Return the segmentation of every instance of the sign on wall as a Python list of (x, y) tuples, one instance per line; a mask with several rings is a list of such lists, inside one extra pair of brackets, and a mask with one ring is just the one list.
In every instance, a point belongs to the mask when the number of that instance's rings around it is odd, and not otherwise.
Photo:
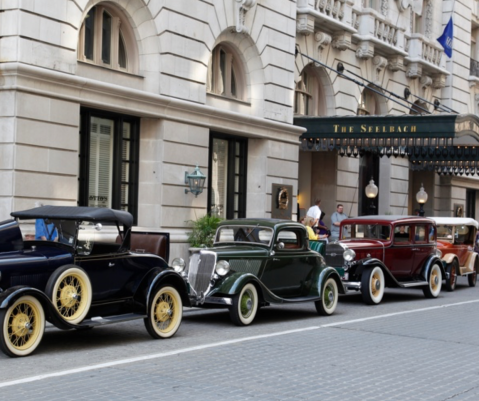
[(272, 183), (272, 194), (271, 217), (274, 218), (292, 220), (292, 214), (293, 186), (291, 185), (276, 184)]

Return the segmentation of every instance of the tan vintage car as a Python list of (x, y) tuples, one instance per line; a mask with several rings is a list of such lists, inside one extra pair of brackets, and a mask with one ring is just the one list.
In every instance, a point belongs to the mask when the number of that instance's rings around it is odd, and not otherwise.
[(437, 232), (437, 247), (442, 253), (442, 260), (446, 273), (446, 289), (449, 291), (454, 291), (457, 281), (457, 276), (467, 276), (468, 280), (469, 286), (475, 287), (477, 279), (477, 273), (479, 266), (478, 254), (474, 250), (476, 235), (479, 225), (477, 221), (471, 218), (461, 218), (431, 217), (436, 222)]

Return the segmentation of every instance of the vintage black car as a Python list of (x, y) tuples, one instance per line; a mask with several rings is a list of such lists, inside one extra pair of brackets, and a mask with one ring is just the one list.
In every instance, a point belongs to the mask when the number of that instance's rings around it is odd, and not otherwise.
[[(177, 332), (182, 319), (182, 305), (189, 302), (184, 279), (169, 267), (165, 258), (146, 251), (160, 247), (166, 255), (169, 244), (165, 244), (165, 235), (150, 233), (132, 233), (133, 216), (127, 212), (102, 208), (55, 206), (43, 206), (35, 209), (11, 213), (15, 219), (0, 222), (0, 349), (7, 355), (12, 357), (29, 355), (37, 348), (43, 336), (46, 320), (61, 329), (88, 329), (97, 326), (139, 318), (143, 319), (147, 330), (153, 338), (169, 338)], [(33, 220), (47, 228), (52, 240), (24, 240), (19, 223), (20, 219)], [(135, 242), (136, 251), (130, 251), (130, 245)]]
[(259, 307), (274, 304), (301, 302), (314, 302), (318, 313), (322, 315), (330, 315), (336, 310), (338, 294), (345, 292), (339, 275), (335, 269), (327, 266), (322, 255), (310, 250), (306, 229), (302, 224), (283, 220), (253, 219), (224, 220), (218, 227), (213, 247), (201, 250), (191, 256), (188, 269), (183, 259), (177, 257), (172, 263), (172, 267), (183, 275), (188, 286), (191, 305), (199, 307), (229, 308), (231, 321), (239, 326), (252, 324)]

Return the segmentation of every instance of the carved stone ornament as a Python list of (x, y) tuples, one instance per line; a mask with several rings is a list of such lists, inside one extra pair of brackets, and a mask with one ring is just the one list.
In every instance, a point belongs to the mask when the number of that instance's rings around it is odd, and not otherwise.
[(408, 65), (408, 68), (406, 72), (406, 76), (409, 78), (413, 79), (420, 78), (422, 75), (422, 68), (420, 64), (418, 63), (412, 63)]
[(432, 84), (434, 89), (441, 89), (445, 87), (446, 85), (446, 75), (444, 74), (434, 74), (432, 77), (433, 80)]
[(428, 76), (425, 75), (421, 77), (420, 82), (422, 89), (426, 89), (427, 87), (431, 86), (432, 82), (432, 78)]
[(331, 37), (331, 36), (323, 32), (317, 31), (319, 32), (316, 32), (314, 37), (318, 47), (318, 52), (317, 56), (318, 60), (322, 60), (322, 50), (331, 43), (332, 38)]
[(356, 51), (356, 57), (360, 58), (361, 59), (369, 59), (373, 57), (374, 55), (374, 45), (372, 42), (368, 41), (361, 41), (358, 46), (358, 47)]
[(241, 33), (247, 33), (248, 31), (244, 24), (245, 20), (245, 15), (247, 11), (251, 8), (256, 5), (256, 0), (234, 0), (235, 4), (235, 12), (236, 28), (236, 32)]
[(388, 16), (389, 6), (389, 0), (381, 0), (381, 4), (380, 6), (381, 10), (381, 14), (386, 17)]
[(385, 58), (377, 55), (373, 58), (372, 62), (375, 67), (375, 74), (376, 72), (375, 78), (375, 80), (378, 84), (380, 81), (380, 72), (387, 66), (388, 62), (389, 61)]
[(332, 47), (338, 50), (344, 51), (350, 49), (351, 45), (351, 33), (343, 31), (339, 33), (335, 33), (332, 40)]
[(410, 5), (411, 1), (409, 0), (396, 0), (396, 1), (398, 4), (399, 11), (402, 12), (406, 11), (407, 9)]
[(403, 69), (404, 65), (404, 60), (403, 56), (399, 56), (398, 55), (388, 58), (388, 69), (391, 71), (395, 72)]
[(296, 29), (298, 33), (306, 36), (311, 34), (314, 33), (314, 17), (308, 14), (299, 14), (297, 17)]

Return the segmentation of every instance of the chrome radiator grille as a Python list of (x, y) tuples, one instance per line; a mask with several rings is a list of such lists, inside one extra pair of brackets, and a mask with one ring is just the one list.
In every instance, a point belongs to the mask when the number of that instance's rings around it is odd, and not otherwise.
[(191, 289), (197, 296), (205, 293), (209, 287), (211, 280), (213, 276), (216, 263), (216, 253), (209, 251), (201, 251), (192, 255), (190, 259), (188, 274), (188, 279)]
[(329, 244), (327, 244), (326, 248), (325, 257), (326, 263), (328, 266), (335, 267), (340, 267), (344, 266), (344, 262), (343, 255), (344, 249), (341, 245), (333, 243)]

